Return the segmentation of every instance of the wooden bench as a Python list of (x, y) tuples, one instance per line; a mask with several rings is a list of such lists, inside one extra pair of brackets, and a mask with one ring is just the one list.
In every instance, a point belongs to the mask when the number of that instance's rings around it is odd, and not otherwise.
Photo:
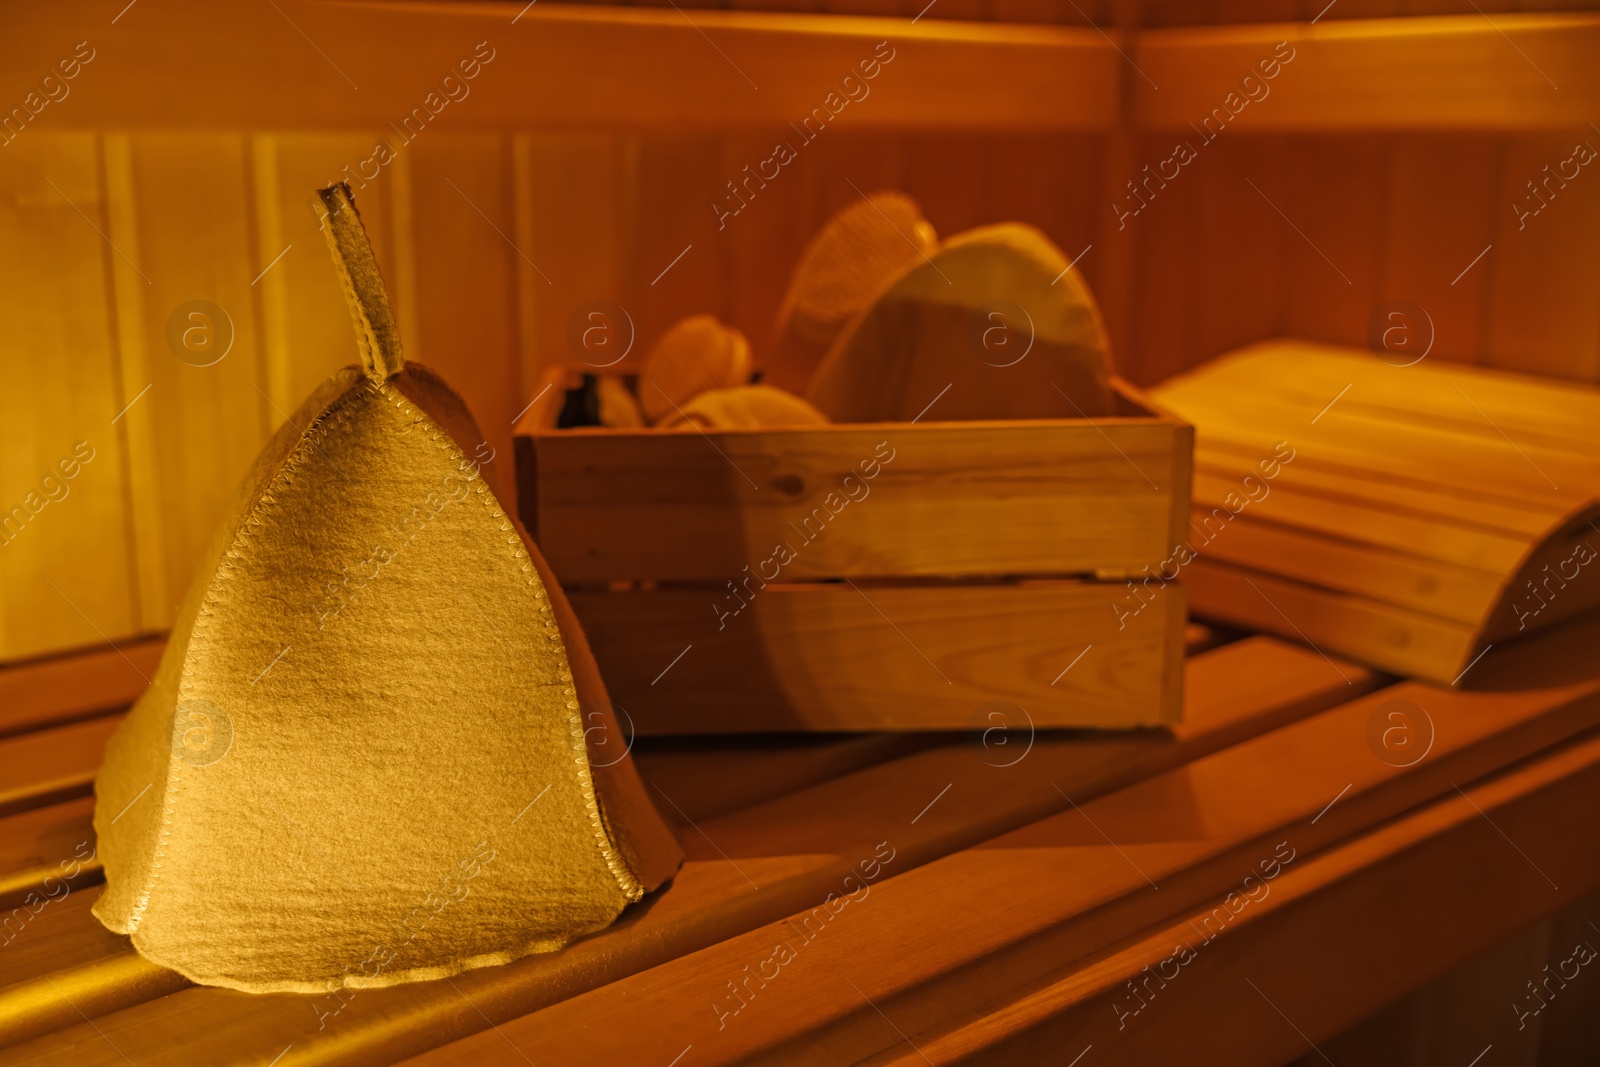
[[(160, 650), (156, 641), (0, 671), (0, 902), (0, 1065), (15, 1064), (596, 1064), (1029, 1062), (1153, 1064), (1183, 1050), (1185, 1062), (1268, 1065), (1309, 1054), (1348, 1027), (1458, 965), (1600, 890), (1600, 673), (1592, 662), (1597, 623), (1561, 628), (1513, 658), (1480, 663), (1479, 692), (1456, 692), (1400, 681), (1265, 636), (1236, 639), (1191, 627), (1185, 722), (1178, 729), (1117, 734), (1014, 732), (1003, 743), (955, 734), (639, 740), (634, 754), (689, 854), (677, 879), (609, 929), (562, 952), (430, 983), (322, 996), (254, 996), (198, 986), (144, 961), (89, 914), (100, 874), (91, 860), (90, 785), (105, 738)], [(1517, 1041), (1511, 990), (1504, 1007), (1472, 1019), (1478, 1048)], [(1385, 738), (1394, 710), (1410, 714), (1408, 736)]]

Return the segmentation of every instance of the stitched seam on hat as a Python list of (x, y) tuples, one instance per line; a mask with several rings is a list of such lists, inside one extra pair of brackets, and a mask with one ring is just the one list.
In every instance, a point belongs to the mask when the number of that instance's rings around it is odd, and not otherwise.
[[(172, 730), (177, 726), (176, 709), (186, 703), (192, 690), (192, 665), (193, 653), (215, 605), (217, 583), (224, 577), (231, 578), (236, 561), (243, 558), (241, 547), (252, 537), (266, 506), (277, 504), (274, 492), (289, 484), (304, 455), (317, 444), (312, 438), (326, 439), (333, 428), (349, 420), (358, 406), (354, 403), (370, 390), (370, 384), (364, 379), (354, 385), (366, 385), (366, 389), (353, 387), (342, 394), (309, 424), (286, 455), (280, 468), (240, 523), (233, 539), (218, 558), (218, 572), (212, 578), (196, 612), (182, 666), (177, 699), (168, 733), (169, 753), (173, 742)], [(181, 762), (173, 751), (169, 756), (168, 782), (163, 794), (162, 824), (145, 883), (136, 896), (127, 922), (130, 936), (138, 929), (147, 910), (166, 851), (176, 805), (176, 787), (181, 781), (177, 773)]]
[[(518, 536), (479, 473), (475, 468), (469, 481), (476, 481), (475, 493), (508, 538), (512, 557), (527, 578), (527, 583), (533, 590), (539, 616), (548, 641), (556, 648), (561, 665), (562, 696), (574, 745), (574, 762), (581, 794), (600, 854), (627, 899), (635, 902), (644, 895), (643, 886), (617, 853), (601, 816), (587, 757), (586, 743), (569, 660), (548, 596)], [(385, 382), (373, 384), (373, 389), (386, 395), (399, 411), (415, 420), (446, 455), (459, 462), (468, 459), (453, 439), (426, 413), (411, 405), (397, 389)]]

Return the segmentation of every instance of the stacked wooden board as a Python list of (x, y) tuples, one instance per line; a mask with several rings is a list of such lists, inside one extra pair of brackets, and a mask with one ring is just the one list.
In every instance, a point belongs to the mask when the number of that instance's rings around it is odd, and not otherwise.
[(1114, 415), (1077, 419), (1063, 397), (1061, 419), (937, 422), (937, 394), (924, 421), (782, 429), (682, 431), (549, 428), (550, 400), (526, 412), (516, 437), (520, 514), (570, 596), (614, 700), (643, 733), (964, 728), (979, 720), (1052, 726), (1124, 727), (1176, 721), (1181, 711), (1182, 589), (1174, 585), (1130, 591), (1130, 580), (1180, 536), (1188, 509), (1190, 430), (1118, 382)]
[(1196, 427), (1194, 516), (1186, 537), (1191, 558), (1180, 569), (1196, 614), (1284, 635), (1389, 671), (1446, 683), (1458, 683), (1484, 652), (1600, 605), (1600, 461), (1593, 444), (1600, 418), (1600, 389), (1545, 381), (1454, 364), (1295, 341), (1272, 341), (1242, 349), (1154, 389), (1154, 400)]
[[(875, 735), (777, 746), (725, 739), (638, 745), (635, 754), (691, 856), (678, 878), (611, 928), (563, 952), (431, 983), (323, 996), (253, 995), (197, 987), (142, 960), (88, 914), (99, 881), (86, 792), (115, 703), (137, 695), (142, 652), (124, 669), (66, 674), (54, 663), (1, 674), (7, 690), (35, 693), (34, 729), (0, 740), (0, 770), (18, 805), (0, 819), (0, 869), (10, 910), (0, 942), (0, 1065), (382, 1065), (796, 1062), (1018, 1062), (1093, 1045), (1095, 1063), (1158, 1063), (1175, 1047), (1206, 1050), (1197, 1063), (1276, 1065), (1498, 941), (1600, 889), (1600, 678), (1552, 679), (1515, 693), (1465, 694), (1401, 682), (1262, 636), (1224, 643), (1200, 634), (1189, 662), (1185, 723), (1171, 731), (1097, 737), (1039, 734), (1020, 761), (973, 736)], [(1426, 758), (1401, 766), (1369, 745), (1367, 723), (1399, 700), (1429, 711), (1437, 734)], [(1549, 662), (1568, 662), (1597, 635), (1594, 620), (1544, 649)], [(1473, 1040), (1509, 1044), (1514, 1017), (1474, 1021)], [(1162, 965), (1186, 938), (1196, 955), (1174, 975)], [(774, 945), (799, 946), (777, 965)]]

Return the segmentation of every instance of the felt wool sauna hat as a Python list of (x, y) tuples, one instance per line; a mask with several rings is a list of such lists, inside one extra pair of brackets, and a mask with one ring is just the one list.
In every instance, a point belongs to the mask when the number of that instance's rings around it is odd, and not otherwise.
[(404, 361), (374, 259), (346, 186), (323, 190), (327, 232), (355, 319), (361, 360), (318, 387), (259, 455), (191, 586), (153, 683), (112, 739), (96, 784), (95, 826), (107, 882), (93, 912), (148, 958), (197, 982), (255, 992), (318, 992), (436, 978), (553, 949), (600, 928), (675, 872), (682, 855), (635, 773), (583, 634), (542, 556), (478, 469), (487, 451), (463, 402), (434, 373)]

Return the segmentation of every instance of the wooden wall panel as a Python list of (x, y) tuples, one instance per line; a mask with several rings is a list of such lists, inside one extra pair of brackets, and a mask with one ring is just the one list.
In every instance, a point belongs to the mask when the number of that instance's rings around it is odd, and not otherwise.
[[(530, 134), (517, 137), (520, 144), (516, 194), (521, 198), (527, 242), (522, 248), (531, 262), (516, 261), (523, 278), (522, 290), (531, 346), (521, 380), (533, 383), (544, 366), (581, 363), (568, 340), (568, 321), (586, 302), (607, 301), (629, 310), (636, 325), (639, 311), (637, 285), (638, 139), (628, 136), (605, 134), (550, 135)], [(635, 369), (643, 353), (637, 342), (619, 367)], [(609, 360), (608, 353), (595, 354), (597, 361)]]
[[(1131, 279), (1137, 315), (1122, 363), (1138, 381), (1149, 382), (1258, 338), (1280, 334), (1365, 346), (1374, 312), (1387, 301), (1408, 299), (1428, 311), (1437, 335), (1430, 357), (1473, 361), (1515, 370), (1591, 381), (1600, 379), (1600, 260), (1588, 252), (1600, 237), (1600, 183), (1589, 184), (1584, 170), (1520, 229), (1511, 205), (1518, 191), (1533, 204), (1525, 183), (1549, 163), (1568, 158), (1580, 137), (1413, 134), (1222, 138), (1203, 149), (1199, 158), (1127, 226), (1136, 239)], [(1188, 297), (1170, 260), (1181, 258), (1201, 290), (1198, 298)], [(1200, 205), (1171, 210), (1192, 177), (1203, 189)], [(1155, 308), (1192, 324), (1146, 322)], [(1137, 169), (1154, 144), (1140, 139), (1130, 170)], [(1193, 333), (1192, 347), (1180, 353), (1173, 341)], [(1193, 210), (1202, 215), (1196, 238)]]
[[(1323, 21), (1404, 15), (1459, 14), (1473, 9), (1459, 0), (1332, 0), (1238, 0), (1145, 0), (1144, 24), (1151, 26), (1183, 26), (1311, 20), (1320, 14)], [(1594, 0), (1475, 0), (1475, 6), (1487, 14), (1527, 10), (1546, 11), (1595, 8)]]
[[(856, 181), (866, 191), (900, 185), (898, 173), (884, 181), (871, 169), (854, 166), (858, 161), (846, 151), (833, 168), (828, 150), (849, 134), (841, 129), (836, 140), (831, 133), (806, 149), (807, 155), (784, 167), (750, 208), (727, 220), (726, 228), (716, 234), (727, 250), (725, 286), (728, 292), (730, 321), (748, 335), (758, 367), (770, 349), (776, 313), (794, 266), (824, 217), (822, 186), (830, 181), (854, 198), (845, 178)], [(772, 156), (778, 143), (793, 145), (796, 135), (785, 127), (761, 133), (731, 136), (724, 142), (724, 173), (735, 174)]]
[(146, 302), (148, 279), (136, 264), (143, 258), (137, 242), (136, 210), (132, 195), (132, 154), (130, 140), (125, 134), (104, 137), (101, 148), (106, 231), (121, 233), (123, 244), (111, 247), (109, 275), (116, 331), (116, 349), (124, 401), (115, 420), (120, 423), (131, 521), (132, 552), (137, 573), (135, 591), (138, 604), (137, 629), (146, 630), (165, 628), (171, 616), (170, 579), (166, 554), (165, 518), (161, 490), (162, 477), (156, 462), (156, 407), (141, 402), (155, 383), (150, 367), (152, 354), (147, 326)]
[(1344, 137), (1301, 141), (1285, 156), (1288, 178), (1285, 196), (1273, 206), (1261, 201), (1262, 224), (1277, 228), (1283, 241), (1285, 280), (1283, 327), (1288, 334), (1357, 345), (1366, 344), (1367, 323), (1377, 303), (1379, 267), (1383, 253), (1387, 215), (1389, 142), (1379, 138)]
[[(1563, 184), (1558, 175), (1546, 186), (1545, 166), (1555, 171), (1581, 141), (1600, 151), (1600, 136), (1590, 129), (1568, 136), (1546, 135), (1511, 138), (1506, 155), (1496, 209), (1495, 247), (1484, 260), (1492, 277), (1485, 362), (1510, 369), (1592, 381), (1600, 376), (1600, 254), (1600, 181), (1593, 164), (1578, 170), (1577, 178)], [(1542, 203), (1528, 187), (1532, 181), (1547, 199), (1536, 215), (1519, 217), (1512, 209), (1515, 202), (1531, 208)]]
[(1103, 139), (1089, 136), (1038, 136), (996, 139), (991, 146), (986, 206), (988, 220), (1016, 219), (1036, 225), (1054, 240), (1070, 260), (1082, 255), (1077, 264), (1094, 285), (1102, 259), (1086, 249), (1098, 240), (1102, 213), (1108, 209), (1102, 190)]
[[(250, 178), (245, 137), (234, 134), (142, 134), (131, 137), (129, 185), (113, 184), (108, 191), (113, 200), (130, 202), (112, 217), (111, 240), (138, 245), (140, 271), (148, 280), (143, 297), (144, 347), (152, 385), (145, 399), (155, 430), (152, 454), (132, 454), (132, 464), (153, 464), (157, 470), (168, 586), (151, 592), (173, 610), (186, 589), (192, 568), (268, 432), (270, 410), (251, 282), (261, 267), (251, 220)], [(218, 345), (231, 321), (232, 342), (225, 354), (191, 351), (181, 342), (185, 329), (213, 329)], [(207, 324), (182, 310), (189, 301), (206, 301), (221, 311)], [(131, 206), (135, 224), (127, 231), (116, 222)]]
[[(1171, 152), (1174, 132), (994, 134), (858, 128), (847, 111), (719, 230), (711, 204), (792, 129), (581, 133), (541, 129), (426, 134), (357, 190), (411, 355), (443, 369), (494, 435), (506, 430), (544, 366), (576, 362), (566, 327), (581, 303), (605, 299), (626, 308), (635, 325), (634, 365), (661, 331), (685, 314), (709, 310), (747, 332), (759, 356), (794, 259), (827, 215), (863, 192), (900, 186), (918, 198), (943, 234), (1007, 218), (1035, 223), (1081, 264), (1119, 330), (1116, 360), (1129, 377), (1149, 383), (1217, 354), (1277, 333), (1362, 345), (1377, 305), (1411, 299), (1430, 313), (1437, 335), (1432, 357), (1600, 381), (1600, 185), (1586, 168), (1520, 229), (1511, 203), (1580, 139), (1600, 146), (1600, 130), (1549, 136), (1499, 133), (1267, 134), (1231, 127), (1119, 233), (1110, 204), (1121, 183)], [(95, 557), (95, 622), (111, 637), (163, 627), (222, 506), (261, 440), (328, 373), (353, 359), (352, 337), (308, 200), (314, 187), (357, 168), (389, 130), (73, 134), (32, 128), (10, 151), (8, 225), (18, 234), (16, 282), (5, 295), (15, 336), (41, 338), (28, 351), (94, 353), (92, 381), (29, 364), (43, 396), (121, 406), (150, 386), (114, 429), (117, 481), (79, 550)], [(0, 655), (10, 656), (99, 639), (65, 601), (48, 608), (24, 587), (40, 570), (19, 545), (0, 552), (0, 580), (8, 592)], [(217, 367), (193, 368), (171, 354), (165, 330), (174, 307), (194, 297), (225, 306), (235, 326), (234, 348)], [(1144, 26), (1313, 17), (1320, 0), (1223, 0), (1197, 5), (1151, 0), (1123, 12)], [(1028, 0), (987, 0), (964, 8), (941, 1), (929, 15), (1111, 23), (1110, 4), (1041, 5)], [(32, 295), (38, 277), (75, 278), (104, 305), (67, 323), (42, 313), (58, 290)], [(46, 242), (35, 231), (51, 213), (29, 191), (47, 174), (124, 250), (119, 255), (74, 211), (50, 223), (61, 236)], [(26, 459), (60, 424), (29, 411), (0, 434), (30, 427), (0, 463), (22, 494)], [(1435, 12), (1437, 0), (1340, 0), (1325, 17)], [(904, 5), (900, 0), (826, 0), (828, 10), (857, 13)], [(742, 0), (731, 7), (820, 8), (823, 0)], [(1507, 0), (1484, 11), (1568, 6)]]
[[(1600, 1017), (1600, 983), (1574, 983), (1560, 991), (1560, 1002), (1552, 1000), (1549, 1009), (1541, 1012), (1535, 1021), (1539, 1024), (1539, 1064), (1543, 1067), (1559, 1067), (1563, 1064), (1600, 1062), (1600, 1028), (1595, 1027), (1595, 1020)], [(1541, 977), (1546, 964), (1559, 973), (1579, 942), (1594, 946), (1595, 929), (1592, 924), (1600, 913), (1600, 898), (1592, 897), (1556, 915), (1546, 925), (1548, 951), (1537, 967)], [(1514, 979), (1525, 983), (1532, 974), (1523, 974)], [(1515, 987), (1520, 995), (1525, 986)]]
[[(930, 18), (967, 20), (972, 21), (983, 21), (988, 13), (985, 0), (940, 0), (932, 7), (927, 9), (925, 17)], [(927, 6), (925, 2), (918, 8)]]
[(862, 133), (843, 128), (817, 140), (817, 185), (815, 206), (810, 219), (813, 231), (826, 218), (866, 195), (887, 190), (903, 189), (907, 186), (911, 169), (905, 142), (901, 137), (870, 132)]
[[(0, 181), (0, 350), (8, 382), (0, 394), (0, 657), (24, 657), (62, 646), (97, 643), (101, 634), (120, 636), (138, 628), (123, 421), (112, 422), (126, 403), (116, 361), (109, 259), (116, 254), (101, 234), (107, 229), (95, 139), (89, 135), (53, 136), (27, 130), (7, 151)], [(61, 301), (68, 293), (75, 302), (72, 314), (61, 314)], [(73, 452), (80, 441), (90, 459), (81, 465)], [(76, 476), (65, 478), (56, 464), (65, 461)]]
[(1482, 348), (1490, 272), (1482, 262), (1472, 262), (1493, 241), (1497, 194), (1495, 186), (1499, 150), (1493, 139), (1450, 136), (1409, 136), (1398, 139), (1393, 151), (1384, 264), (1378, 295), (1381, 301), (1407, 300), (1422, 308), (1432, 323), (1434, 341), (1428, 357), (1475, 362)]
[(1132, 203), (1126, 182), (1132, 179), (1150, 200), (1136, 215), (1126, 220), (1136, 251), (1130, 343), (1132, 350), (1125, 369), (1137, 384), (1153, 383), (1197, 362), (1194, 342), (1201, 283), (1193, 266), (1201, 245), (1201, 183), (1193, 170), (1202, 162), (1198, 159), (1163, 187), (1154, 180), (1144, 187), (1146, 165), (1153, 168), (1171, 152), (1171, 137), (1142, 137), (1137, 143), (1130, 172), (1121, 188), (1124, 203)]
[(910, 0), (821, 0), (819, 7), (821, 11), (838, 14), (880, 16), (915, 16), (928, 1), (914, 2)]
[(1070, 6), (1055, 0), (991, 0), (990, 9), (994, 18), (999, 21), (1022, 22), (1083, 24), (1081, 17), (1076, 15)]
[[(1545, 980), (1547, 964), (1553, 973), (1570, 958), (1577, 943), (1594, 944), (1593, 916), (1600, 912), (1600, 898), (1589, 896), (1455, 968), (1395, 1004), (1293, 1060), (1289, 1067), (1323, 1067), (1328, 1062), (1394, 1067), (1436, 1067), (1491, 1062), (1516, 1067), (1556, 1067), (1595, 1062), (1600, 1053), (1600, 1035), (1593, 1024), (1600, 1007), (1600, 984), (1577, 981), (1550, 985), (1555, 992), (1544, 1009), (1523, 1018), (1521, 1029), (1508, 1025), (1518, 1020), (1512, 1005), (1536, 1006), (1527, 984)], [(1499, 1032), (1514, 1038), (1494, 1037), (1492, 1052), (1487, 1052), (1488, 1038), (1503, 1019)]]
[(982, 135), (952, 134), (919, 134), (907, 136), (905, 148), (906, 168), (906, 190), (921, 203), (925, 215), (941, 235), (951, 235), (987, 222), (996, 221), (987, 209), (990, 159), (994, 152), (994, 140)]
[[(794, 121), (889, 36), (900, 57), (873, 89), (875, 102), (851, 120), (882, 129), (1105, 129), (1116, 117), (1109, 75), (1118, 59), (1099, 34), (1082, 27), (984, 27), (974, 34), (951, 30), (939, 10), (962, 0), (942, 0), (918, 23), (813, 16), (773, 18), (750, 12), (658, 8), (625, 12), (576, 9), (560, 2), (528, 5), (513, 28), (505, 6), (442, 3), (342, 4), (289, 0), (221, 12), (200, 0), (166, 0), (118, 23), (116, 45), (100, 49), (89, 76), (74, 83), (71, 105), (48, 111), (51, 129), (351, 129), (400, 120), (414, 111), (479, 41), (493, 41), (470, 99), (438, 119), (452, 129), (499, 133), (539, 127), (591, 132), (597, 128), (711, 133)], [(53, 8), (13, 7), (0, 46), (0, 82), (5, 99), (20, 100), (54, 60), (66, 30)], [(320, 56), (298, 27), (315, 27), (318, 40), (341, 44)]]
[(1282, 201), (1285, 187), (1277, 164), (1283, 149), (1277, 139), (1245, 139), (1214, 144), (1193, 178), (1202, 185), (1200, 236), (1191, 267), (1199, 288), (1193, 356), (1198, 361), (1280, 333), (1284, 286), (1282, 265), (1286, 241), (1299, 239), (1283, 226), (1261, 225), (1261, 211), (1266, 206), (1252, 181), (1266, 196)]
[(419, 136), (413, 147), (411, 238), (415, 249), (418, 359), (439, 372), (466, 401), (488, 443), (505, 462), (502, 475), (510, 485), (511, 430), (514, 417), (522, 408), (522, 381), (517, 353), (517, 301), (515, 229), (509, 140), (492, 134)]
[[(723, 239), (727, 231), (751, 212), (761, 210), (775, 182), (762, 189), (753, 183), (735, 200), (727, 185), (737, 176), (726, 171), (721, 139), (709, 136), (651, 136), (642, 139), (639, 159), (636, 280), (640, 295), (635, 317), (641, 354), (682, 315), (704, 312), (728, 319), (731, 303), (722, 283), (727, 276), (728, 243)], [(723, 203), (738, 210), (719, 232), (714, 203)], [(797, 146), (799, 162), (809, 159), (810, 149)]]

